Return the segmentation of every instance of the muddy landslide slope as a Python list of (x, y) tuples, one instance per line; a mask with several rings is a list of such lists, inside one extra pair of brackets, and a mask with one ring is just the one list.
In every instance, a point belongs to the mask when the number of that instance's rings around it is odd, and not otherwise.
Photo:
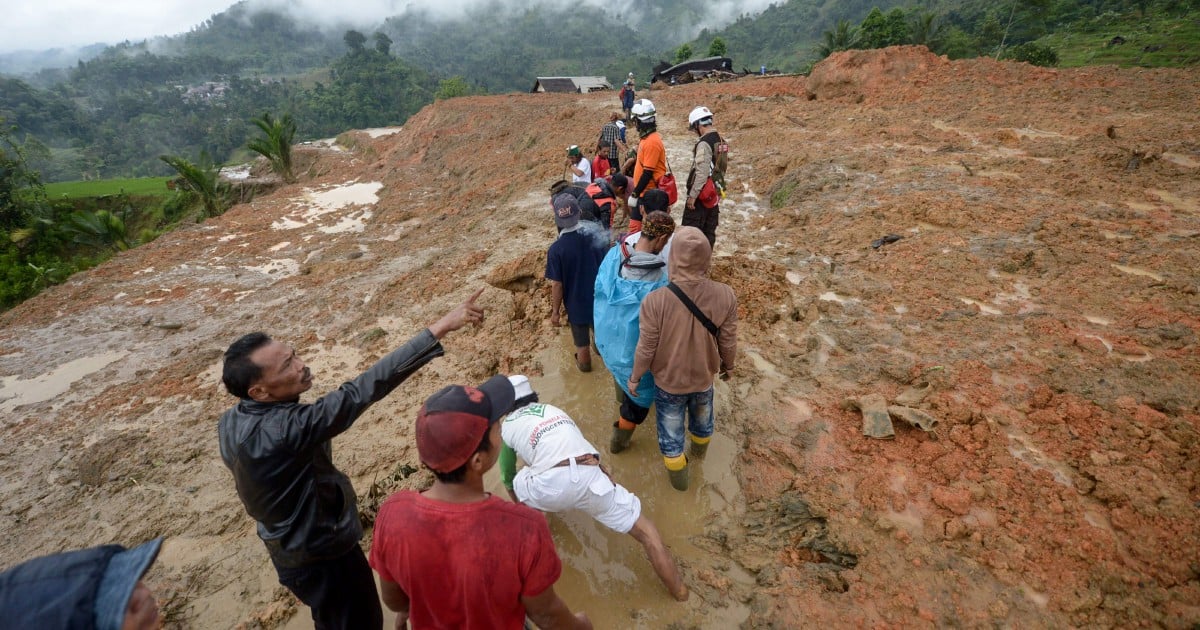
[[(1047, 69), (988, 60), (948, 61), (917, 47), (836, 54), (804, 76), (652, 89), (673, 167), (685, 176), (692, 146), (684, 122), (693, 105), (707, 104), (733, 148), (732, 189), (723, 214), (712, 276), (735, 287), (740, 301), (740, 354), (720, 430), (735, 437), (741, 496), (696, 540), (712, 557), (687, 564), (695, 627), (706, 627), (705, 606), (746, 605), (748, 627), (1195, 627), (1200, 614), (1200, 70)], [(262, 329), (293, 344), (315, 371), (315, 394), (337, 386), (483, 285), (487, 322), (447, 338), (447, 353), (370, 411), (337, 442), (335, 453), (368, 507), (382, 492), (425, 484), (411, 440), (411, 419), (423, 398), (446, 382), (479, 380), (497, 371), (540, 373), (536, 355), (554, 339), (540, 265), (554, 233), (544, 190), (561, 172), (564, 147), (589, 144), (616, 103), (614, 95), (512, 95), (452, 99), (426, 107), (402, 129), (360, 131), (299, 148), (306, 167), (300, 181), (126, 253), (0, 316), (0, 488), (0, 566), (69, 547), (169, 537), (151, 578), (170, 627), (277, 627), (297, 610), (278, 583), (217, 452), (215, 420), (233, 401), (219, 385), (221, 351), (239, 334)], [(923, 411), (939, 423), (931, 433), (896, 419), (892, 441), (865, 438), (855, 401), (870, 394)]]

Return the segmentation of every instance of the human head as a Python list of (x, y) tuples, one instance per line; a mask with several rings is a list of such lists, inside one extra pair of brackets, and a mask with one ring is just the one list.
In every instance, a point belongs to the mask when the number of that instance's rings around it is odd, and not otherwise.
[(418, 453), (422, 463), (433, 471), (440, 481), (451, 483), (462, 483), (469, 463), (481, 466), (480, 474), (490, 467), (490, 463), (476, 458), (477, 454), (489, 452), (492, 447), (492, 426), (511, 410), (514, 399), (514, 388), (505, 375), (496, 375), (477, 387), (454, 385), (445, 387), (428, 398), (419, 410), (415, 430)]
[(702, 127), (711, 127), (713, 124), (713, 114), (706, 106), (698, 106), (691, 111), (688, 118), (689, 128), (699, 134)]
[(668, 213), (661, 211), (653, 211), (643, 216), (640, 238), (651, 240), (652, 250), (656, 253), (661, 252), (675, 230), (675, 223), (673, 219)]
[(616, 196), (621, 197), (625, 196), (628, 191), (628, 178), (620, 173), (614, 173), (610, 179), (610, 186)]
[(697, 228), (690, 226), (681, 226), (675, 232), (672, 242), (668, 264), (668, 276), (677, 283), (699, 280), (707, 277), (711, 262), (711, 245), (704, 233)]
[(514, 411), (530, 404), (538, 402), (538, 395), (532, 388), (531, 384), (527, 377), (523, 375), (511, 375), (508, 378), (513, 387), (515, 400), (511, 411)]
[(666, 192), (659, 189), (650, 189), (642, 194), (640, 203), (643, 214), (656, 211), (669, 212), (670, 203), (669, 198)]
[(654, 130), (656, 126), (656, 110), (653, 102), (648, 99), (640, 99), (633, 104), (631, 109), (631, 113), (634, 118), (640, 132), (647, 133)]
[(227, 390), (242, 399), (250, 399), (262, 402), (274, 402), (295, 400), (312, 386), (311, 372), (290, 346), (275, 340), (260, 331), (245, 335), (234, 342), (225, 352), (222, 378)]
[(611, 145), (609, 141), (605, 140), (600, 140), (598, 143), (598, 152), (607, 152)]
[(610, 122), (616, 122), (621, 118), (623, 114), (618, 112), (615, 112), (610, 115)]
[(27, 561), (0, 574), (0, 617), (7, 628), (94, 628), (98, 630), (147, 629), (159, 627), (158, 607), (151, 591), (141, 580), (159, 552), (162, 539), (157, 538), (132, 549), (117, 545), (108, 545), (44, 556)]
[(550, 187), (550, 196), (551, 200), (572, 185), (568, 180), (560, 179), (553, 183)]
[(556, 226), (560, 229), (567, 229), (573, 227), (578, 224), (581, 216), (581, 210), (575, 197), (568, 193), (562, 193), (554, 197), (553, 202), (553, 206)]
[(582, 157), (582, 151), (578, 145), (572, 145), (567, 148), (567, 156), (570, 158), (578, 158)]

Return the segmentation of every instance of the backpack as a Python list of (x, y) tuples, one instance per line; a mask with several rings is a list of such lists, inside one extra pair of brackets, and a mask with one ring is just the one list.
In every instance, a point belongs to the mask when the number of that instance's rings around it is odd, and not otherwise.
[[(615, 200), (614, 195), (607, 183), (603, 183), (603, 179), (586, 186), (587, 204), (594, 215), (596, 220), (606, 227), (611, 227), (611, 220), (615, 206)], [(585, 203), (581, 201), (581, 211)]]
[(725, 176), (728, 170), (729, 162), (729, 154), (730, 148), (728, 143), (721, 137), (712, 149), (714, 154), (712, 178), (723, 198), (726, 187)]

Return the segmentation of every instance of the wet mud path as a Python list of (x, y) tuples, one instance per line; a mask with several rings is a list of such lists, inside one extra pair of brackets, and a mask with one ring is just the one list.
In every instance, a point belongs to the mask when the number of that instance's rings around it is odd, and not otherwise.
[[(638, 495), (682, 562), (694, 599), (682, 606), (669, 600), (635, 542), (577, 515), (550, 518), (565, 564), (560, 587), (570, 604), (610, 627), (1191, 627), (1200, 622), (1200, 345), (1200, 205), (1200, 83), (1195, 70), (1040, 69), (988, 60), (949, 62), (908, 48), (837, 56), (811, 78), (758, 79), (653, 91), (672, 165), (686, 172), (692, 143), (681, 120), (697, 103), (709, 105), (736, 153), (711, 274), (739, 294), (739, 366), (719, 392), (718, 438), (686, 494), (669, 489), (649, 424), (638, 431), (633, 451), (611, 457), (617, 478)], [(359, 491), (364, 519), (388, 492), (427, 484), (412, 445), (412, 420), (422, 399), (447, 382), (477, 382), (496, 372), (529, 374), (548, 399), (570, 411), (603, 454), (616, 408), (607, 372), (575, 372), (566, 331), (549, 327), (543, 252), (554, 237), (544, 188), (557, 177), (562, 146), (586, 144), (614, 103), (601, 94), (493, 96), (440, 101), (398, 129), (348, 133), (340, 139), (301, 147), (306, 179), (126, 253), (0, 316), (0, 565), (75, 546), (168, 537), (150, 577), (170, 628), (305, 628), (305, 614), (279, 585), (216, 450), (215, 419), (232, 401), (219, 385), (220, 353), (236, 335), (262, 329), (295, 345), (314, 370), (314, 392), (335, 388), (482, 285), (487, 322), (446, 339), (447, 353), (365, 414), (335, 445), (335, 458)], [(892, 441), (863, 437), (861, 414), (846, 403), (872, 394), (919, 409), (939, 421), (932, 434), (895, 419)], [(496, 178), (495, 163), (511, 164), (518, 177)]]

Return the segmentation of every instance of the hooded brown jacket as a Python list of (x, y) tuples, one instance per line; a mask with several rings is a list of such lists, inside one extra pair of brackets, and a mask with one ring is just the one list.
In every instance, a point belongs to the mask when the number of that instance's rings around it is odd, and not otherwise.
[(666, 392), (679, 395), (704, 391), (712, 385), (714, 373), (733, 369), (736, 355), (737, 303), (732, 287), (707, 278), (711, 260), (711, 245), (699, 229), (690, 226), (679, 228), (672, 239), (668, 268), (670, 278), (720, 330), (716, 340), (675, 294), (666, 287), (656, 289), (644, 299), (640, 308), (640, 335), (636, 351), (631, 380), (636, 381), (648, 370), (653, 374), (657, 386)]

